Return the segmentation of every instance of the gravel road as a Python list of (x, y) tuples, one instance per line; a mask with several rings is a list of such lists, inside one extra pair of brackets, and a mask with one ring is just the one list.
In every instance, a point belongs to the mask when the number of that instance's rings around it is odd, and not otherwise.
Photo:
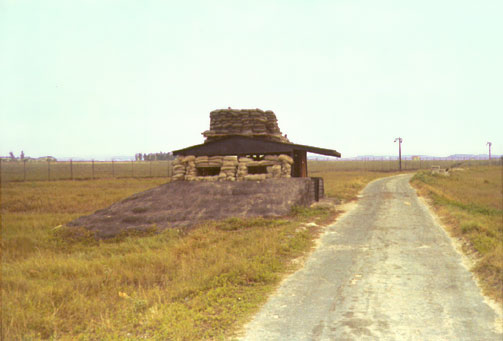
[(356, 207), (325, 230), (318, 247), (308, 259), (302, 269), (288, 277), (257, 315), (245, 328), (243, 340), (494, 340), (503, 340), (501, 318), (484, 300), (469, 271), (463, 266), (461, 256), (456, 252), (450, 239), (435, 221), (427, 207), (420, 201), (408, 183), (412, 175), (400, 175), (374, 181), (366, 187)]

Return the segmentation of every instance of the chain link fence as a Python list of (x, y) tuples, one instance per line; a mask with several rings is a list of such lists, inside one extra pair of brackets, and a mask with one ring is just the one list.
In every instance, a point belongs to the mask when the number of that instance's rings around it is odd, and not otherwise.
[(106, 179), (104, 178), (141, 178), (164, 177), (171, 177), (173, 172), (172, 161), (68, 161), (36, 161), (20, 160), (10, 161), (0, 160), (0, 172), (2, 181), (30, 181), (73, 180)]
[[(0, 171), (1, 181), (40, 181), (63, 180), (84, 180), (114, 178), (138, 178), (171, 177), (173, 173), (173, 166), (172, 161), (56, 161), (5, 160), (0, 159)], [(382, 160), (371, 159), (367, 160), (344, 160), (326, 161), (308, 160), (308, 174), (315, 174), (320, 172), (341, 171), (375, 171), (386, 172), (398, 171), (399, 165), (397, 160)], [(433, 160), (402, 160), (402, 171), (410, 170), (429, 169), (434, 166), (439, 166), (443, 168), (491, 165), (500, 165), (502, 161), (495, 158), (491, 160), (470, 159), (464, 160), (437, 159)]]

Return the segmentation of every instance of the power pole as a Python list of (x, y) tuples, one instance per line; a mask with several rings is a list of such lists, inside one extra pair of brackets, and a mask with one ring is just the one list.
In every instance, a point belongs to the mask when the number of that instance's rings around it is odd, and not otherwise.
[(491, 150), (492, 142), (487, 142), (486, 146), (487, 144), (489, 147), (489, 160), (491, 160)]
[(400, 137), (396, 138), (395, 138), (394, 142), (399, 142), (399, 170), (402, 171), (401, 153), (401, 146), (403, 139)]

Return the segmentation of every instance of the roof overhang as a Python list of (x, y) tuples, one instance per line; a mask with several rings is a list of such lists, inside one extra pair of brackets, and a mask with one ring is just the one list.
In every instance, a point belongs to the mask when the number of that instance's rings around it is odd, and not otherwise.
[(197, 145), (174, 151), (173, 154), (176, 155), (214, 156), (221, 155), (239, 155), (262, 154), (276, 154), (280, 153), (291, 154), (297, 150), (334, 157), (341, 157), (341, 154), (335, 150), (321, 148), (304, 145), (278, 142), (262, 139), (239, 136), (231, 136), (207, 142), (203, 144)]

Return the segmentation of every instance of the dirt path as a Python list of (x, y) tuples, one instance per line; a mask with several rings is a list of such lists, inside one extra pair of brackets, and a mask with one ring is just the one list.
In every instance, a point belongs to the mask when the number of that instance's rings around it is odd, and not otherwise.
[(356, 207), (324, 232), (319, 246), (306, 263), (305, 267), (286, 279), (277, 292), (250, 323), (246, 326), (244, 340), (502, 340), (501, 319), (485, 302), (470, 273), (462, 264), (460, 255), (456, 252), (450, 240), (415, 193), (408, 183), (411, 175), (401, 175), (376, 181), (368, 185)]

